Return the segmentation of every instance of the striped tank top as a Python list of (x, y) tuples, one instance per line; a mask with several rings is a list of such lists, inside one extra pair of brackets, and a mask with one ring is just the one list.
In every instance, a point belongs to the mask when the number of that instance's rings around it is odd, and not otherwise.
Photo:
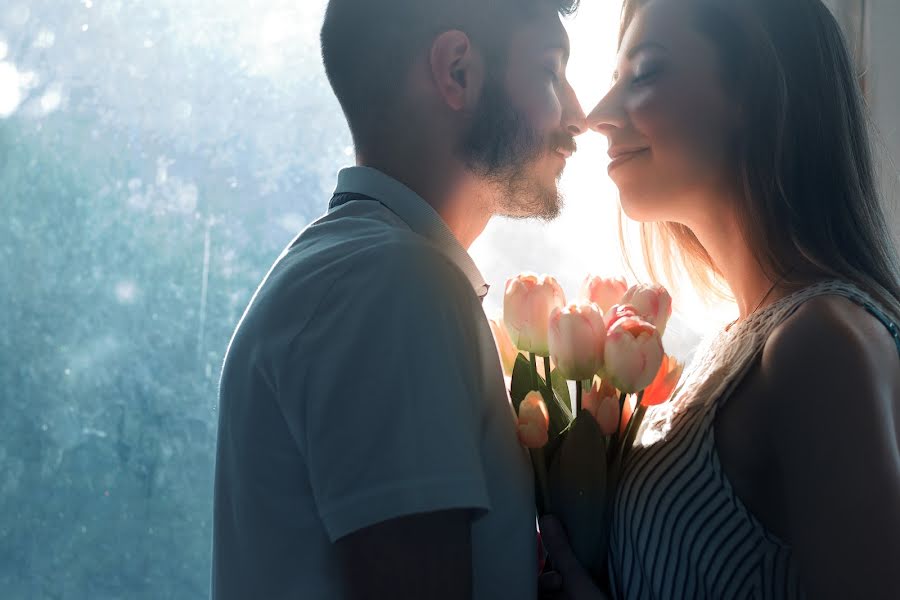
[(847, 297), (865, 308), (889, 329), (900, 353), (900, 331), (876, 302), (852, 284), (831, 281), (810, 286), (761, 309), (727, 331), (703, 343), (672, 402), (649, 409), (624, 469), (621, 484), (614, 501), (609, 564), (613, 594), (617, 599), (791, 599), (804, 597), (791, 548), (765, 529), (737, 497), (720, 464), (715, 445), (714, 422), (718, 410), (761, 353), (768, 335), (807, 299), (827, 294)]

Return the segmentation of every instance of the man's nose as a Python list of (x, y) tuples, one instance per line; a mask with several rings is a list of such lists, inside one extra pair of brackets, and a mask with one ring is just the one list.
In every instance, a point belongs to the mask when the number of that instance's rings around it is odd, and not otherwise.
[(563, 104), (563, 125), (569, 134), (575, 137), (585, 133), (588, 129), (588, 125), (584, 111), (576, 96), (573, 88), (568, 84)]

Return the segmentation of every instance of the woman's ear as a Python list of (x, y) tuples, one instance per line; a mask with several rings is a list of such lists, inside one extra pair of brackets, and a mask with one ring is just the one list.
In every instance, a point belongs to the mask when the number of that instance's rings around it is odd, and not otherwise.
[(484, 66), (482, 58), (474, 49), (468, 36), (463, 32), (456, 30), (450, 30), (435, 38), (431, 48), (430, 61), (431, 74), (439, 95), (450, 109), (457, 111), (466, 111), (473, 108), (477, 104), (484, 82)]

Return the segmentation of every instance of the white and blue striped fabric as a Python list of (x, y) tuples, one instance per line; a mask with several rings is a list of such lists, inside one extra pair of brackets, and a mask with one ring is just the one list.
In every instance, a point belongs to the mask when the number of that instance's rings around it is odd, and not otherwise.
[(621, 600), (670, 599), (792, 599), (804, 597), (791, 548), (765, 529), (736, 496), (722, 469), (715, 445), (715, 414), (760, 353), (771, 331), (808, 299), (827, 294), (843, 295), (862, 305), (888, 328), (900, 350), (899, 330), (871, 298), (852, 285), (840, 282), (827, 282), (808, 287), (757, 312), (729, 332), (723, 332), (698, 351), (696, 360), (672, 403), (650, 410), (627, 463), (614, 505), (610, 549), (610, 571), (614, 596)]

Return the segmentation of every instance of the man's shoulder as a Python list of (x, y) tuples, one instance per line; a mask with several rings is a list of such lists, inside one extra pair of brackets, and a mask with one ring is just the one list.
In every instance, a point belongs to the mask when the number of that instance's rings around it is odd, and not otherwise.
[(367, 295), (389, 286), (393, 289), (438, 290), (466, 289), (467, 280), (459, 267), (431, 240), (413, 231), (377, 202), (367, 202), (366, 205), (376, 204), (384, 210), (367, 205), (347, 212), (336, 218), (329, 219), (330, 215), (307, 228), (284, 255), (277, 268), (281, 273), (280, 278), (291, 287), (301, 286), (307, 293), (315, 288), (328, 289), (337, 288), (346, 292)]

